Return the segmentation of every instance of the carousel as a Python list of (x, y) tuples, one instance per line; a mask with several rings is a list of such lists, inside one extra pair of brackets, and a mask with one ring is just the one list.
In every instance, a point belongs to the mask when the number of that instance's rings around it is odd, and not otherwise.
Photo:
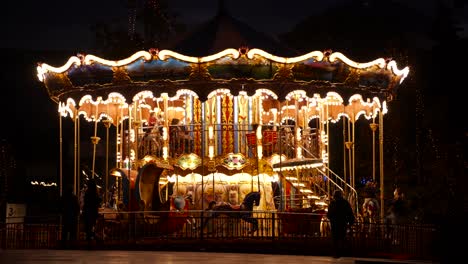
[[(37, 68), (37, 76), (44, 85), (51, 99), (57, 103), (60, 123), (67, 119), (74, 124), (74, 174), (75, 192), (80, 189), (84, 181), (80, 158), (80, 145), (85, 144), (91, 145), (90, 177), (94, 177), (98, 166), (97, 155), (105, 155), (105, 165), (102, 185), (107, 194), (104, 198), (107, 206), (130, 211), (153, 211), (187, 208), (186, 198), (191, 197), (190, 210), (207, 210), (210, 204), (240, 206), (249, 193), (256, 192), (260, 194), (259, 201), (254, 203), (252, 210), (262, 212), (285, 212), (326, 207), (333, 190), (341, 189), (358, 213), (359, 209), (356, 187), (355, 132), (355, 124), (360, 119), (365, 119), (372, 134), (372, 151), (368, 158), (372, 164), (372, 178), (379, 182), (382, 191), (384, 179), (383, 160), (383, 115), (387, 113), (387, 104), (409, 72), (409, 68), (399, 68), (394, 60), (381, 58), (368, 62), (356, 62), (339, 52), (328, 51), (315, 51), (296, 57), (280, 57), (257, 48), (240, 47), (226, 49), (218, 53), (202, 57), (192, 57), (169, 50), (154, 49), (137, 52), (128, 57), (115, 61), (88, 54), (73, 55), (63, 66), (55, 67), (41, 62)], [(342, 158), (340, 165), (329, 162), (334, 155)], [(332, 131), (339, 124), (341, 135), (338, 139)], [(338, 172), (334, 169), (337, 165), (341, 168)], [(163, 207), (169, 201), (170, 207)]]

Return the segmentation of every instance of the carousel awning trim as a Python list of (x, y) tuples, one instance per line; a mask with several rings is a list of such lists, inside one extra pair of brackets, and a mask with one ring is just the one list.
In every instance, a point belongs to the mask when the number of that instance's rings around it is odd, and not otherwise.
[[(63, 73), (73, 66), (88, 65), (96, 63), (112, 67), (118, 67), (127, 65), (141, 58), (143, 58), (148, 61), (156, 57), (163, 61), (170, 57), (183, 61), (193, 63), (203, 63), (210, 62), (230, 55), (234, 59), (240, 58), (241, 52), (231, 48), (209, 56), (201, 57), (193, 57), (187, 56), (168, 50), (154, 51), (154, 55), (146, 51), (139, 51), (135, 53), (128, 58), (116, 61), (107, 60), (90, 54), (83, 56), (84, 55), (72, 56), (62, 67), (54, 67), (41, 62), (37, 68), (37, 75), (39, 80), (43, 82), (46, 73), (50, 72), (57, 73)], [(388, 61), (382, 58), (377, 59), (373, 61), (364, 63), (359, 63), (351, 60), (338, 51), (328, 56), (329, 61), (332, 62), (339, 60), (351, 67), (359, 69), (363, 69), (377, 66), (382, 69), (386, 64), (386, 69), (391, 71), (395, 75), (401, 78), (400, 83), (406, 78), (409, 73), (409, 67), (398, 69), (397, 64), (394, 60)], [(304, 55), (296, 57), (288, 58), (276, 56), (255, 48), (248, 51), (246, 55), (248, 59), (254, 59), (255, 56), (260, 56), (278, 63), (291, 64), (304, 61), (314, 57), (318, 61), (322, 61), (328, 53), (317, 51), (313, 51)]]
[[(143, 91), (133, 97), (134, 101), (139, 103), (131, 112), (124, 96), (118, 93), (111, 93), (106, 100), (99, 96), (95, 101), (92, 96), (88, 94), (84, 96), (80, 99), (78, 105), (72, 98), (68, 98), (65, 103), (59, 103), (58, 112), (64, 117), (69, 116), (73, 119), (75, 111), (77, 116), (83, 116), (88, 122), (100, 121), (103, 119), (110, 119), (115, 125), (118, 117), (119, 122), (120, 122), (137, 113), (143, 112), (141, 121), (147, 121), (149, 117), (149, 113), (154, 111), (152, 107), (157, 107), (158, 103), (153, 106), (143, 100), (147, 98), (154, 102), (161, 102), (163, 98), (156, 98), (152, 92)], [(297, 111), (307, 112), (309, 121), (320, 116), (316, 112), (319, 107), (327, 106), (334, 111), (338, 113), (323, 121), (324, 123), (328, 121), (335, 122), (344, 116), (354, 121), (359, 119), (362, 114), (367, 119), (375, 118), (380, 111), (385, 115), (388, 111), (386, 100), (382, 101), (377, 97), (364, 99), (361, 94), (354, 94), (348, 100), (344, 100), (341, 95), (335, 92), (329, 92), (322, 98), (318, 94), (311, 98), (308, 98), (304, 91), (295, 91), (287, 95), (287, 100), (295, 99), (294, 94), (298, 95), (297, 100), (302, 101), (306, 100), (308, 104)], [(296, 111), (295, 105), (282, 105), (277, 111), (283, 113), (282, 122), (286, 120), (295, 120), (295, 114), (288, 115), (284, 112), (289, 112)], [(168, 98), (170, 102), (183, 95), (188, 95), (198, 99), (198, 95), (195, 92), (188, 90), (178, 91), (174, 97)], [(230, 89), (218, 89), (209, 94), (209, 98), (211, 98), (219, 93), (226, 95), (232, 96)], [(184, 113), (185, 107), (176, 106), (178, 107), (168, 106), (167, 111), (174, 113)], [(260, 89), (266, 94), (276, 100), (278, 97), (274, 92), (264, 89)], [(257, 97), (261, 94), (257, 91)], [(347, 105), (343, 105), (346, 101)], [(116, 111), (119, 113), (117, 117)]]

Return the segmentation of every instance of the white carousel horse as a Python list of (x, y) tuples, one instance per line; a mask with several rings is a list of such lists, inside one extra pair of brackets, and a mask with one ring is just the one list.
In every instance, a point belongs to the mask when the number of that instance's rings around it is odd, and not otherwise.
[[(259, 205), (260, 203), (261, 196), (260, 192), (251, 192), (246, 195), (241, 205), (233, 206), (227, 203), (223, 203), (219, 205), (213, 205), (216, 204), (213, 200), (210, 204), (209, 210), (211, 210), (210, 218), (215, 218), (221, 215), (224, 215), (229, 217), (243, 220), (248, 223), (252, 224), (252, 228), (250, 231), (250, 233), (256, 232), (258, 229), (258, 219), (254, 218), (252, 213), (254, 205)], [(205, 221), (203, 228), (208, 224), (208, 221)]]

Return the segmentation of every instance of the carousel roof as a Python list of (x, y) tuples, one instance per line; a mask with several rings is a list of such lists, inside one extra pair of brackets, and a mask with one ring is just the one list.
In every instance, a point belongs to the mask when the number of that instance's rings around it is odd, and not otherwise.
[(50, 97), (60, 105), (61, 114), (73, 116), (74, 111), (90, 120), (109, 118), (114, 122), (129, 115), (130, 105), (136, 103), (143, 119), (147, 120), (150, 112), (157, 108), (161, 109), (165, 97), (172, 102), (167, 107), (177, 115), (178, 111), (183, 115), (187, 97), (191, 97), (203, 102), (215, 96), (261, 96), (264, 111), (278, 109), (286, 116), (295, 116), (297, 111), (294, 101), (299, 103), (299, 108), (313, 116), (319, 115), (321, 101), (328, 105), (328, 117), (336, 121), (344, 114), (349, 116), (354, 120), (363, 115), (370, 118), (376, 115), (376, 111), (386, 111), (386, 103), (409, 73), (409, 67), (399, 69), (395, 61), (382, 58), (363, 63), (354, 62), (341, 53), (315, 51), (296, 57), (279, 57), (259, 49), (230, 49), (205, 57), (191, 57), (168, 50), (160, 50), (140, 51), (125, 59), (117, 61), (106, 60), (93, 55), (83, 55), (73, 56), (62, 67), (54, 67), (42, 62), (37, 68), (39, 80), (45, 84)]
[(386, 99), (394, 93), (397, 86), (403, 82), (409, 72), (409, 67), (399, 69), (395, 60), (380, 58), (369, 62), (361, 63), (355, 62), (339, 52), (315, 51), (296, 57), (280, 57), (255, 48), (250, 50), (246, 48), (234, 49), (230, 48), (212, 55), (201, 57), (188, 56), (168, 50), (160, 50), (140, 51), (127, 58), (116, 61), (107, 60), (90, 54), (73, 56), (61, 67), (54, 67), (41, 62), (37, 68), (37, 76), (45, 85), (51, 98), (56, 102), (65, 101), (69, 98), (79, 101), (86, 95), (96, 98), (106, 98), (112, 93), (120, 93), (130, 103), (136, 94), (143, 91), (151, 91), (155, 96), (166, 93), (172, 96), (182, 89), (192, 91), (202, 100), (206, 99), (212, 91), (220, 88), (229, 89), (233, 95), (242, 91), (252, 96), (259, 89), (267, 89), (284, 99), (291, 91), (302, 90), (311, 98), (316, 94), (325, 94), (331, 91), (338, 92), (345, 100), (356, 94), (366, 97)]

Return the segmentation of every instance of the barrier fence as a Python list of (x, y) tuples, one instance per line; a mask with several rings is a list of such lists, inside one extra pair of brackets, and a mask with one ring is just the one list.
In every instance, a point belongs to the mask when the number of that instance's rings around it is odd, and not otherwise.
[[(296, 251), (301, 246), (310, 253), (325, 254), (331, 253), (331, 237), (329, 225), (326, 219), (319, 215), (303, 213), (255, 212), (249, 217), (244, 215), (244, 219), (222, 215), (215, 217), (211, 216), (213, 212), (190, 211), (178, 212), (124, 212), (105, 214), (101, 214), (95, 228), (95, 243), (103, 247), (117, 245), (121, 248), (150, 245), (167, 245), (169, 241), (173, 247), (180, 242), (189, 241), (194, 248), (209, 241), (213, 242), (218, 246), (235, 241), (240, 241), (247, 246), (269, 247), (273, 244), (282, 245), (287, 252), (289, 245), (294, 245)], [(348, 240), (353, 256), (364, 256), (374, 254), (397, 254), (419, 259), (433, 259), (437, 254), (435, 248), (437, 244), (438, 231), (433, 225), (413, 224), (403, 224), (393, 225), (378, 223), (366, 223), (356, 222), (348, 232)], [(41, 218), (30, 218), (21, 223), (4, 223), (0, 225), (0, 249), (58, 249), (66, 245), (78, 247), (87, 244), (83, 223), (80, 218), (78, 225), (77, 240), (68, 242), (62, 241), (62, 227), (59, 217), (54, 218), (48, 217), (47, 221)], [(252, 222), (258, 223), (257, 229)]]

